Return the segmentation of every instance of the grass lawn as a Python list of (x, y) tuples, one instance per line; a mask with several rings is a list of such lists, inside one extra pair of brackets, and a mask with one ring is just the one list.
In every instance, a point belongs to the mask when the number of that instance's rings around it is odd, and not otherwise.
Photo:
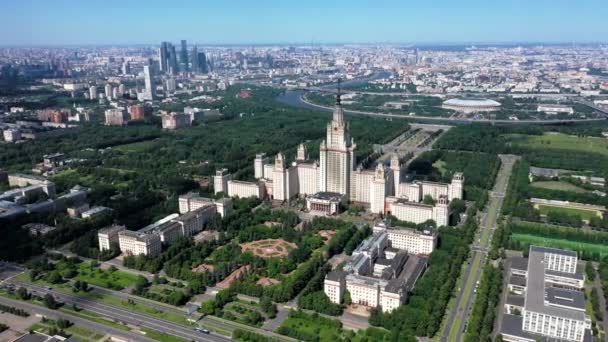
[[(187, 320), (186, 315), (180, 315), (176, 313), (168, 311), (161, 312), (152, 307), (140, 304), (130, 304), (127, 302), (115, 297), (102, 295), (98, 293), (90, 292), (80, 292), (74, 293), (71, 286), (63, 284), (51, 284), (43, 280), (38, 280), (34, 282), (30, 281), (28, 273), (23, 273), (15, 278), (21, 281), (33, 283), (42, 286), (50, 286), (57, 291), (95, 301), (127, 310), (135, 312), (187, 326), (191, 325)], [(157, 306), (162, 306), (173, 307), (167, 304), (151, 301), (150, 302)]]
[(539, 237), (539, 236), (527, 234), (514, 233), (510, 236), (512, 240), (521, 242), (523, 244), (531, 244), (544, 247), (556, 248), (576, 251), (578, 252), (583, 251), (595, 253), (599, 253), (603, 257), (608, 256), (608, 246), (604, 245), (584, 242), (579, 242), (563, 239)]
[(161, 333), (154, 330), (146, 329), (141, 329), (142, 332), (145, 332), (145, 336), (152, 339), (163, 342), (187, 342), (188, 340), (177, 337), (172, 335), (166, 334)]
[(532, 135), (512, 134), (507, 136), (516, 144), (534, 148), (569, 150), (574, 152), (579, 151), (597, 153), (608, 157), (608, 139), (595, 137), (579, 137), (571, 135), (552, 133), (546, 133), (542, 136)]
[(564, 181), (539, 181), (529, 184), (533, 187), (553, 190), (568, 191), (578, 193), (584, 193), (588, 191), (585, 189)]
[(97, 286), (119, 290), (134, 285), (137, 279), (137, 275), (120, 271), (116, 271), (112, 272), (107, 270), (102, 270), (97, 267), (91, 267), (89, 263), (81, 263), (78, 268), (78, 274), (74, 279), (84, 281)]
[(127, 310), (169, 321), (186, 326), (192, 325), (187, 320), (186, 315), (180, 315), (176, 313), (165, 311), (162, 312), (152, 307), (139, 304), (131, 304), (116, 297), (106, 296), (90, 292), (84, 293), (81, 292), (74, 294), (82, 297), (99, 302), (109, 305), (118, 307)]
[(593, 217), (597, 217), (596, 211), (589, 210), (570, 208), (565, 208), (539, 205), (538, 208), (540, 214), (544, 216), (551, 212), (558, 212), (570, 215), (576, 215), (580, 216), (582, 220), (589, 221)]
[(320, 320), (316, 320), (311, 317), (307, 318), (293, 317), (289, 317), (284, 320), (279, 328), (286, 327), (303, 333), (312, 336), (318, 336), (321, 342), (334, 342), (340, 339), (342, 332), (338, 327), (324, 324)]
[(81, 327), (76, 325), (73, 325), (68, 328), (65, 331), (69, 334), (81, 341), (86, 341), (95, 342), (101, 339), (104, 335)]
[(436, 169), (442, 174), (440, 175), (444, 175), (447, 170), (446, 167), (447, 163), (444, 161), (440, 159), (433, 163), (432, 166)]
[(84, 310), (75, 311), (72, 307), (67, 306), (63, 306), (58, 310), (69, 314), (75, 316), (91, 321), (101, 324), (105, 325), (121, 330), (130, 331), (130, 328), (125, 325), (117, 323), (113, 321), (109, 318), (105, 318), (98, 314), (90, 311)]

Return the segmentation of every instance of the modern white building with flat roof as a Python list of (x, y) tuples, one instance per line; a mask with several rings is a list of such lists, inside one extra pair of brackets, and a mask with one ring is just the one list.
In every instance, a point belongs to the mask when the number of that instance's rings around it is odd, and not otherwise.
[(546, 341), (591, 341), (591, 319), (586, 313), (585, 297), (583, 292), (584, 286), (584, 276), (576, 252), (535, 246), (531, 246), (527, 260), (522, 258), (511, 258), (508, 282), (509, 293), (505, 303), (505, 312), (501, 326), (501, 333), (504, 341), (525, 342), (541, 340)]

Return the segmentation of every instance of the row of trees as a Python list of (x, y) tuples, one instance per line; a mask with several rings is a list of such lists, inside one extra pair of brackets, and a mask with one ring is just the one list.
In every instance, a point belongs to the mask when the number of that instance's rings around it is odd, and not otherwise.
[(440, 228), (440, 242), (437, 249), (432, 253), (429, 259), (429, 268), (417, 283), (406, 304), (389, 313), (382, 313), (379, 309), (374, 309), (369, 320), (371, 325), (383, 327), (391, 331), (391, 340), (407, 341), (412, 340), (416, 336), (434, 336), (438, 330), (445, 312), (448, 302), (453, 295), (462, 265), (467, 259), (469, 251), (468, 245), (472, 242), (474, 234), (477, 229), (476, 215), (477, 208), (473, 207), (467, 211), (467, 220), (460, 228)]
[[(495, 177), (500, 167), (500, 159), (495, 155), (484, 153), (475, 153), (455, 151), (439, 150), (434, 150), (423, 153), (409, 164), (408, 171), (415, 174), (419, 178), (431, 181), (445, 182), (450, 183), (455, 172), (461, 172), (465, 175), (464, 194), (464, 199), (474, 201), (481, 202), (480, 206), (485, 205), (485, 200), (486, 190), (493, 186)], [(438, 161), (443, 161), (445, 166), (443, 170), (434, 167), (433, 164)], [(442, 142), (443, 138), (436, 143)]]
[(275, 338), (263, 335), (253, 332), (240, 329), (236, 329), (232, 334), (231, 338), (237, 341), (256, 342), (279, 342), (280, 340)]
[[(608, 303), (608, 259), (604, 257), (604, 259), (600, 261), (598, 269), (599, 276), (601, 284), (603, 295), (605, 299), (606, 303)], [(604, 310), (608, 310), (607, 306)]]
[[(601, 245), (605, 245), (608, 238), (608, 233), (558, 226), (532, 222), (517, 222), (519, 223), (506, 224), (498, 229), (496, 233), (499, 234), (501, 246), (506, 249), (519, 250), (526, 254), (529, 249), (530, 243), (512, 239), (510, 235), (516, 233), (569, 241)], [(598, 261), (602, 259), (604, 255), (598, 251), (591, 251), (572, 243), (568, 248), (576, 251), (581, 259), (588, 260)]]
[(29, 312), (25, 311), (25, 310), (9, 306), (1, 304), (0, 305), (0, 312), (4, 312), (12, 314), (17, 316), (24, 317), (28, 317), (30, 316)]
[(470, 316), (469, 317), (464, 340), (467, 342), (488, 341), (491, 337), (495, 317), (496, 307), (500, 300), (500, 295), (502, 288), (502, 274), (503, 270), (502, 265), (495, 267), (488, 263), (484, 268)]
[(298, 300), (298, 307), (302, 309), (312, 310), (326, 315), (337, 316), (341, 315), (343, 311), (341, 306), (338, 304), (332, 303), (324, 292), (323, 289), (324, 280), (327, 273), (331, 271), (331, 266), (325, 264), (309, 282), (299, 295)]

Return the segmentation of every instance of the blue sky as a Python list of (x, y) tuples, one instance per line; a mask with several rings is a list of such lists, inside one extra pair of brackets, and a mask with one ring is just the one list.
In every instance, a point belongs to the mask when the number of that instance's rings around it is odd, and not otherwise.
[(371, 43), (380, 42), (403, 43), (536, 42), (608, 42), (608, 0), (401, 0), (351, 1), (335, 0), (202, 0), (196, 1), (166, 0), (160, 1), (146, 0), (1, 0), (0, 45), (124, 44), (149, 43), (155, 44), (163, 40), (174, 41), (181, 39), (203, 44), (301, 43), (337, 43), (342, 42)]

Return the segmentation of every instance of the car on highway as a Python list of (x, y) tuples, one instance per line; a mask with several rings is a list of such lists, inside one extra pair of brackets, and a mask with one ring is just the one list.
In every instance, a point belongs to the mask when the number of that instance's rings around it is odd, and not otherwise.
[(200, 332), (205, 334), (209, 334), (210, 332), (210, 331), (204, 328), (200, 328), (196, 327), (198, 328), (194, 328), (195, 331)]

